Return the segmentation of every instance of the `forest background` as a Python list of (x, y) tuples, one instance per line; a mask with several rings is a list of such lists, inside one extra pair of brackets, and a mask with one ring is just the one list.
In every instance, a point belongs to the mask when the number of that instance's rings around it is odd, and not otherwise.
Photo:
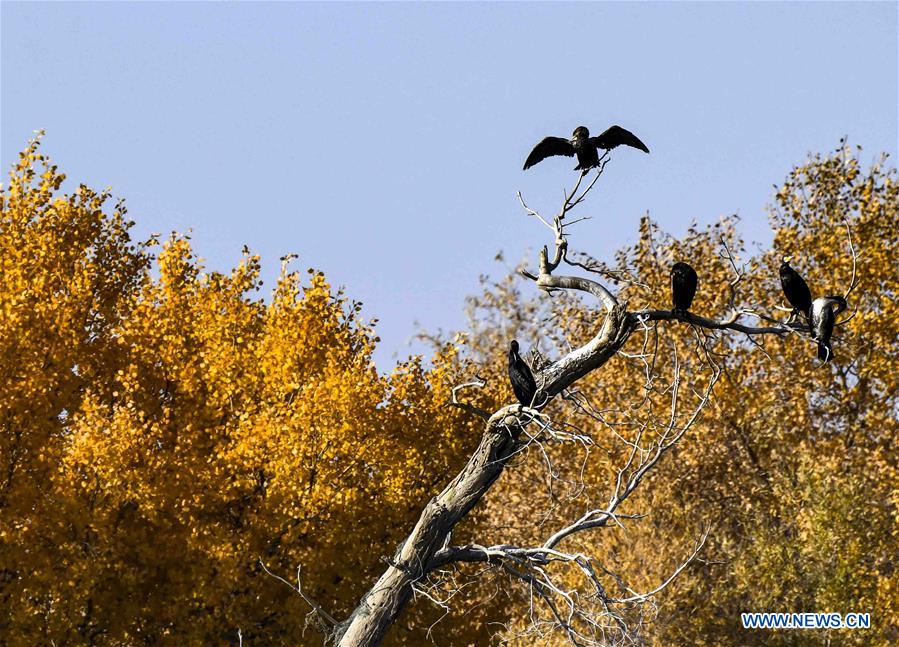
[[(837, 331), (835, 362), (821, 367), (809, 343), (767, 338), (760, 348), (737, 336), (715, 338), (725, 370), (702, 417), (627, 503), (624, 512), (648, 516), (580, 537), (572, 547), (600, 557), (635, 590), (650, 590), (690, 553), (698, 534), (710, 529), (703, 551), (639, 617), (650, 644), (893, 644), (899, 640), (897, 406), (897, 209), (896, 152), (896, 7), (892, 4), (777, 6), (758, 14), (741, 6), (680, 9), (531, 8), (514, 20), (501, 8), (476, 8), (479, 28), (443, 41), (433, 35), (473, 19), (455, 9), (378, 10), (360, 33), (361, 12), (339, 15), (323, 6), (275, 8), (251, 16), (243, 5), (206, 16), (111, 7), (100, 17), (88, 7), (3, 3), (3, 161), (12, 171), (3, 186), (0, 258), (0, 633), (13, 644), (237, 644), (320, 644), (307, 603), (261, 568), (292, 579), (302, 564), (304, 591), (338, 618), (350, 612), (429, 500), (466, 461), (483, 431), (478, 420), (449, 404), (452, 387), (476, 374), (487, 380), (471, 402), (489, 411), (513, 401), (505, 376), (505, 348), (516, 337), (537, 364), (594, 335), (599, 310), (588, 301), (538, 292), (515, 271), (533, 264), (546, 233), (519, 208), (516, 189), (544, 208), (572, 181), (567, 159), (520, 175), (522, 157), (543, 134), (565, 135), (583, 119), (596, 131), (617, 120), (647, 140), (652, 154), (617, 150), (571, 246), (594, 257), (609, 286), (633, 308), (667, 308), (669, 265), (685, 258), (701, 273), (695, 312), (712, 315), (726, 307), (732, 268), (721, 254), (723, 240), (746, 269), (742, 299), (775, 316), (782, 300), (776, 268), (788, 253), (817, 294), (843, 291), (856, 273), (849, 321)], [(572, 418), (594, 438), (590, 455), (558, 453), (555, 464), (580, 471), (582, 488), (549, 488), (543, 458), (534, 451), (516, 461), (454, 538), (526, 543), (606, 492), (622, 450), (587, 416)], [(417, 598), (388, 635), (389, 644), (482, 644), (514, 637), (527, 619), (528, 596), (508, 578), (464, 567), (449, 611)], [(862, 632), (747, 633), (738, 622), (746, 610), (871, 612), (872, 629)], [(642, 368), (623, 355), (577, 385), (595, 411), (641, 399)], [(592, 48), (591, 24), (626, 24), (600, 50), (632, 54), (613, 71)], [(665, 342), (686, 354), (694, 340), (690, 327), (671, 323), (661, 327)], [(484, 53), (503, 28), (515, 46), (498, 58)], [(646, 52), (631, 43), (641, 23), (660, 40)], [(663, 29), (673, 10), (685, 22), (677, 43)], [(552, 55), (526, 46), (550, 27)], [(412, 357), (400, 346), (421, 321)], [(25, 142), (40, 125), (50, 128), (45, 141)], [(762, 29), (771, 48), (753, 48)], [(537, 93), (524, 75), (547, 83)], [(595, 65), (600, 83), (583, 83)], [(291, 60), (290, 42), (307, 48)], [(635, 82), (648, 69), (656, 83)]]

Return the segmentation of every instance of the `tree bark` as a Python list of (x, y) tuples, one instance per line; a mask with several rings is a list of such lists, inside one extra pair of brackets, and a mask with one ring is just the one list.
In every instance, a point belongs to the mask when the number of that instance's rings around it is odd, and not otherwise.
[[(434, 567), (432, 561), (436, 553), (447, 544), (451, 531), (480, 500), (499, 477), (518, 445), (520, 429), (517, 419), (521, 409), (518, 404), (503, 408), (490, 417), (479, 445), (461, 472), (435, 497), (426, 505), (415, 527), (403, 543), (385, 572), (371, 588), (348, 619), (334, 629), (338, 647), (371, 647), (379, 644), (412, 595), (412, 586)], [(616, 353), (633, 329), (633, 321), (621, 307), (610, 305), (600, 332), (584, 346), (570, 353), (543, 371), (538, 378), (538, 384), (542, 382), (538, 400), (556, 395), (585, 374), (601, 366)], [(546, 285), (556, 281), (568, 283), (567, 277), (547, 277)], [(585, 289), (567, 283), (566, 288)]]
[(518, 407), (505, 407), (492, 417), (478, 447), (464, 468), (440, 494), (430, 500), (424, 509), (417, 524), (400, 548), (388, 568), (366, 595), (346, 622), (338, 642), (341, 647), (378, 645), (411, 596), (413, 584), (427, 573), (429, 563), (435, 554), (443, 545), (453, 528), (474, 506), (489, 489), (500, 475), (517, 444), (519, 431), (514, 431), (516, 425), (511, 421), (507, 427), (504, 422)]

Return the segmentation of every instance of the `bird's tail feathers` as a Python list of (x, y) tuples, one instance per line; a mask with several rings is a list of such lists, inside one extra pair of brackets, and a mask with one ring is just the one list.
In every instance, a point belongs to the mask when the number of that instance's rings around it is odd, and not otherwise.
[(824, 363), (828, 363), (832, 359), (833, 355), (832, 349), (829, 344), (819, 341), (818, 344), (818, 357), (820, 361)]

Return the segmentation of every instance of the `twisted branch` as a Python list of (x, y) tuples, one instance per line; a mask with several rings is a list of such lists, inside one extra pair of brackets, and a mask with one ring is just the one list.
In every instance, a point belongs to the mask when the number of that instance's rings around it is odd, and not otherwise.
[[(622, 578), (589, 556), (562, 550), (559, 546), (574, 535), (643, 516), (623, 513), (619, 509), (699, 418), (721, 373), (703, 331), (730, 330), (753, 337), (807, 332), (806, 326), (737, 307), (737, 288), (745, 275), (724, 243), (724, 255), (736, 275), (729, 283), (731, 313), (719, 320), (691, 314), (676, 316), (672, 311), (647, 309), (629, 312), (601, 282), (581, 277), (553, 275), (562, 263), (588, 270), (583, 264), (569, 258), (568, 227), (587, 218), (565, 221), (595, 186), (609, 159), (604, 153), (601, 164), (585, 188), (581, 188), (588, 173), (581, 173), (572, 191), (566, 192), (559, 212), (549, 221), (517, 195), (525, 212), (551, 230), (555, 241), (552, 253), (544, 246), (539, 254), (537, 273), (522, 269), (521, 273), (543, 291), (570, 290), (592, 294), (602, 306), (603, 319), (595, 336), (535, 373), (538, 386), (534, 407), (506, 406), (492, 414), (457, 399), (461, 389), (484, 386), (481, 378), (454, 387), (450, 404), (477, 415), (486, 422), (481, 442), (459, 474), (426, 505), (416, 525), (397, 550), (388, 567), (347, 620), (334, 626), (334, 639), (343, 647), (378, 644), (415, 591), (444, 609), (454, 594), (439, 597), (421, 582), (453, 562), (482, 563), (526, 583), (532, 595), (530, 632), (561, 630), (572, 645), (596, 645), (632, 639), (640, 625), (628, 626), (620, 608), (647, 604), (695, 559), (709, 535), (706, 527), (692, 552), (660, 585), (643, 594), (629, 589)], [(559, 394), (606, 427), (629, 448), (624, 464), (618, 469), (607, 504), (587, 510), (578, 519), (553, 531), (539, 546), (521, 547), (507, 544), (451, 546), (452, 530), (493, 485), (514, 455), (526, 447), (537, 445), (545, 457), (551, 481), (559, 477), (541, 444), (545, 442), (575, 442), (588, 449), (593, 439), (578, 430), (564, 431), (540, 411)], [(618, 354), (634, 330), (646, 331), (641, 353), (628, 355), (644, 363), (646, 377), (644, 403), (649, 402), (650, 393), (670, 393), (668, 420), (659, 420), (652, 414), (636, 425), (636, 437), (626, 440), (604, 416), (568, 388)], [(657, 327), (649, 323), (674, 320), (690, 323), (696, 333), (699, 360), (712, 371), (703, 392), (690, 391), (698, 403), (685, 419), (678, 413), (682, 397), (681, 368), (675, 348), (673, 381), (659, 391), (656, 359), (659, 351)], [(549, 567), (554, 564), (574, 565), (592, 590), (588, 600), (554, 580)], [(599, 571), (628, 594), (616, 597), (606, 592)], [(541, 620), (532, 597), (544, 602), (551, 619)], [(751, 315), (771, 325), (749, 326), (739, 320)], [(855, 263), (849, 292), (856, 285)], [(635, 425), (627, 413), (628, 425)]]

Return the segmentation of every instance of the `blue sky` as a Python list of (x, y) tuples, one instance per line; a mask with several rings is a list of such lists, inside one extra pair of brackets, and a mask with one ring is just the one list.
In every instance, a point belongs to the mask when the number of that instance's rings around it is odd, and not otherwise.
[(44, 148), (72, 180), (112, 189), (127, 200), (139, 234), (192, 229), (194, 244), (210, 269), (226, 270), (238, 259), (244, 243), (262, 255), (268, 282), (278, 273), (278, 257), (294, 251), (300, 268), (317, 266), (380, 321), (379, 365), (386, 370), (395, 354), (406, 355), (417, 323), (430, 330), (462, 327), (464, 296), (476, 291), (479, 274), (503, 272), (493, 259), (500, 249), (513, 261), (547, 242), (545, 230), (524, 217), (514, 194), (520, 189), (532, 205), (550, 211), (573, 178), (570, 159), (551, 159), (524, 173), (520, 168), (531, 147), (545, 134), (567, 135), (580, 123), (597, 132), (615, 122), (638, 133), (653, 153), (617, 150), (571, 246), (604, 258), (635, 237), (638, 217), (647, 211), (673, 233), (682, 233), (691, 220), (707, 222), (737, 211), (749, 240), (768, 240), (764, 211), (775, 184), (810, 151), (828, 151), (846, 134), (872, 159), (881, 149), (897, 155), (897, 3), (304, 4), (2, 3), (1, 162), (8, 168), (35, 128), (47, 129)]

